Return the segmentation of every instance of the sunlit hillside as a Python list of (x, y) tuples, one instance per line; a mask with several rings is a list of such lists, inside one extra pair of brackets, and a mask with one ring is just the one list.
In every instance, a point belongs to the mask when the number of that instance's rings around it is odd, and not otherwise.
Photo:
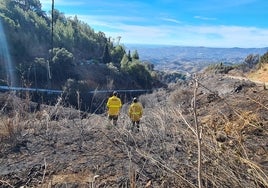
[(268, 82), (268, 64), (264, 64), (262, 68), (256, 71), (252, 72), (248, 74), (248, 78), (254, 81), (264, 82)]

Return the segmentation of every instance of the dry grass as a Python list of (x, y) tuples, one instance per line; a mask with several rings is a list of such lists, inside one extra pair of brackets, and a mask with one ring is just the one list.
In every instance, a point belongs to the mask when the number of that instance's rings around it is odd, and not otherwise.
[(261, 68), (256, 71), (249, 73), (247, 77), (252, 80), (262, 82), (266, 82), (267, 84), (268, 80), (268, 64), (263, 64), (263, 66)]
[[(141, 122), (141, 131), (137, 133), (130, 130), (131, 124), (126, 113), (127, 106), (121, 111), (118, 128), (111, 126), (104, 115), (89, 114), (82, 118), (78, 111), (63, 108), (60, 99), (54, 107), (41, 109), (41, 111), (27, 114), (18, 112), (9, 117), (3, 112), (1, 116), (1, 153), (11, 157), (10, 150), (15, 145), (9, 144), (15, 139), (22, 143), (23, 139), (29, 140), (37, 145), (29, 144), (28, 150), (36, 155), (35, 158), (46, 168), (40, 168), (34, 176), (27, 176), (34, 163), (23, 169), (21, 173), (0, 177), (0, 186), (11, 187), (16, 183), (20, 182), (21, 186), (48, 187), (72, 186), (87, 187), (176, 187), (198, 187), (198, 169), (202, 178), (201, 186), (209, 188), (218, 187), (240, 187), (259, 188), (268, 187), (268, 169), (263, 162), (267, 161), (267, 120), (259, 112), (267, 112), (267, 98), (262, 97), (259, 101), (257, 96), (249, 100), (244, 96), (223, 99), (230, 100), (232, 105), (221, 100), (211, 100), (209, 104), (202, 103), (203, 94), (198, 94), (196, 114), (202, 129), (202, 138), (201, 142), (202, 154), (201, 169), (198, 168), (198, 146), (195, 133), (194, 113), (191, 105), (192, 103), (193, 92), (182, 89), (174, 89), (167, 94), (164, 90), (140, 97), (140, 101), (145, 105), (144, 115)], [(17, 153), (17, 158), (21, 159), (26, 156), (22, 150), (21, 154)], [(247, 102), (252, 108), (245, 108), (241, 101)], [(11, 164), (18, 163), (14, 158), (10, 158)], [(0, 160), (6, 160), (2, 154)], [(26, 180), (22, 181), (22, 175)], [(42, 153), (39, 157), (37, 153)], [(65, 156), (64, 160), (59, 160)], [(16, 177), (21, 177), (20, 181)]]

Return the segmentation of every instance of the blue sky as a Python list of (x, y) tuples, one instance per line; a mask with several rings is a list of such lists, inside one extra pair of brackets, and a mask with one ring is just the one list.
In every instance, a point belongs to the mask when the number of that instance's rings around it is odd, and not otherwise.
[[(120, 35), (122, 44), (160, 44), (186, 46), (226, 47), (241, 47), (245, 48), (252, 47), (268, 47), (268, 0), (147, 0), (84, 0), (54, 0), (56, 9), (65, 14), (66, 17), (73, 17), (76, 15), (78, 19), (86, 23), (97, 32), (101, 31), (105, 33), (106, 37), (111, 37), (115, 39)], [(51, 9), (51, 4), (52, 0), (39, 0), (42, 4), (42, 9), (47, 11)]]

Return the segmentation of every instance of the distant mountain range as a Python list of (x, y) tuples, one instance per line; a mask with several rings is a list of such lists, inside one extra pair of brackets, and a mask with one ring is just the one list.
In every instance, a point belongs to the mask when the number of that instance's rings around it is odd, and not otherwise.
[(145, 45), (131, 44), (127, 44), (126, 49), (131, 51), (137, 50), (140, 58), (140, 60), (150, 62), (154, 64), (156, 70), (175, 71), (183, 72), (187, 72), (191, 73), (199, 71), (211, 64), (221, 63), (228, 64), (238, 64), (244, 62), (245, 58), (250, 54), (257, 55), (262, 55), (268, 51), (268, 47), (264, 48), (223, 48), (201, 47), (173, 46), (155, 45)]

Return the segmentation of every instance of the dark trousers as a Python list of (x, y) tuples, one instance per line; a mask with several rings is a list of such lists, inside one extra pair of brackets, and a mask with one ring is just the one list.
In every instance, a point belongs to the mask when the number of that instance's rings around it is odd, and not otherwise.
[(139, 129), (140, 125), (139, 127), (140, 121), (132, 121), (132, 127), (134, 130), (135, 126), (139, 132)]
[(117, 125), (118, 115), (108, 115), (108, 119), (113, 122), (113, 125)]

